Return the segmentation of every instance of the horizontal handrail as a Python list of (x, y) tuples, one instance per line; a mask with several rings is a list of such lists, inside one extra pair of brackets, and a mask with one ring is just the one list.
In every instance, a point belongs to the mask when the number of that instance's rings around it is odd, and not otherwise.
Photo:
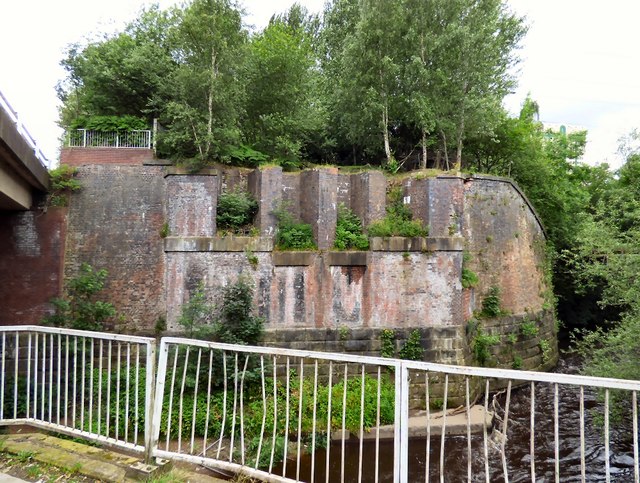
[(5, 332), (37, 332), (51, 334), (68, 335), (73, 336), (125, 342), (132, 342), (146, 344), (155, 342), (154, 338), (130, 335), (100, 332), (72, 329), (61, 327), (38, 326), (30, 325), (19, 325), (17, 326), (0, 326), (0, 333)]
[(152, 145), (152, 130), (146, 130), (108, 131), (102, 131), (86, 129), (67, 130), (65, 137), (67, 147), (98, 148), (110, 148), (123, 149), (140, 148), (151, 149)]

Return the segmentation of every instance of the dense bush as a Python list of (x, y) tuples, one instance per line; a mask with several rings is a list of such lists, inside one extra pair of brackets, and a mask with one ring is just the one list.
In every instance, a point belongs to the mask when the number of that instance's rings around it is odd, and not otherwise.
[(312, 250), (316, 249), (316, 245), (314, 241), (312, 227), (308, 224), (295, 221), (292, 215), (287, 211), (286, 206), (282, 206), (274, 212), (278, 220), (278, 226), (275, 243), (278, 250)]
[(67, 206), (68, 202), (68, 193), (71, 192), (81, 190), (81, 184), (75, 177), (77, 173), (78, 169), (62, 163), (60, 166), (50, 171), (49, 172), (51, 183), (48, 204), (52, 206)]
[(248, 192), (244, 191), (236, 191), (221, 194), (218, 198), (216, 222), (218, 230), (227, 230), (236, 233), (244, 233), (251, 224), (255, 215), (258, 210), (258, 204)]
[(363, 234), (362, 223), (354, 212), (341, 203), (338, 208), (338, 212), (334, 248), (341, 250), (355, 249), (358, 250), (368, 250), (369, 246), (368, 238)]
[(106, 269), (96, 270), (88, 263), (82, 263), (78, 275), (67, 283), (67, 296), (62, 298), (54, 298), (49, 301), (54, 306), (54, 313), (42, 319), (44, 324), (75, 329), (99, 331), (104, 329), (106, 322), (115, 317), (116, 313), (115, 307), (109, 302), (96, 300), (97, 295), (104, 287), (108, 273)]
[(386, 210), (386, 215), (383, 219), (375, 221), (368, 227), (368, 233), (370, 237), (389, 237), (393, 236), (410, 237), (419, 237), (428, 235), (428, 228), (423, 226), (419, 220), (413, 220), (413, 215), (409, 208), (403, 202), (401, 189), (395, 188), (389, 194), (389, 204)]

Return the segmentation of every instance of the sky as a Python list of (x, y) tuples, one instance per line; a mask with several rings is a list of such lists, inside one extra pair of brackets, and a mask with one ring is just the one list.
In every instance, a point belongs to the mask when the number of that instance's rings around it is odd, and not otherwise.
[[(526, 16), (529, 31), (518, 53), (521, 59), (518, 69), (519, 86), (505, 101), (505, 107), (515, 115), (528, 93), (540, 106), (540, 119), (545, 122), (582, 127), (589, 131), (587, 149), (583, 160), (591, 164), (606, 162), (617, 168), (623, 160), (617, 153), (618, 139), (640, 125), (640, 50), (637, 45), (638, 34), (637, 20), (640, 16), (640, 2), (636, 0), (507, 0), (508, 6), (519, 15)], [(62, 131), (57, 127), (58, 106), (54, 85), (65, 76), (60, 64), (66, 46), (96, 33), (116, 31), (135, 16), (142, 6), (156, 3), (149, 0), (23, 0), (17, 1), (3, 0), (0, 12), (0, 89), (52, 164), (56, 164)], [(246, 21), (258, 29), (264, 27), (273, 13), (285, 11), (293, 0), (243, 0), (247, 14)], [(301, 0), (310, 11), (320, 11), (325, 0)], [(161, 7), (172, 5), (174, 0), (159, 0)]]

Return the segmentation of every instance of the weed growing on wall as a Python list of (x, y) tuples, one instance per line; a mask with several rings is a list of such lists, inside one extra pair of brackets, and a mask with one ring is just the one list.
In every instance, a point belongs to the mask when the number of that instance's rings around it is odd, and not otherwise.
[(108, 273), (105, 269), (96, 270), (87, 263), (83, 263), (77, 276), (67, 282), (66, 293), (65, 297), (51, 299), (50, 303), (54, 306), (54, 313), (42, 319), (44, 324), (59, 327), (68, 327), (74, 329), (99, 331), (104, 329), (106, 322), (116, 317), (116, 310), (112, 303), (103, 301), (97, 299), (98, 294), (103, 290)]
[(424, 356), (424, 350), (421, 343), (421, 332), (417, 329), (411, 332), (408, 339), (404, 343), (399, 352), (399, 357), (402, 359), (417, 361), (422, 361)]
[(47, 205), (52, 206), (68, 206), (68, 193), (80, 190), (81, 186), (80, 182), (75, 178), (78, 172), (77, 168), (63, 164), (49, 172), (51, 180), (50, 191), (48, 196)]
[(380, 334), (380, 356), (387, 358), (393, 358), (395, 355), (395, 332), (391, 329), (383, 329)]
[(470, 344), (473, 357), (476, 363), (481, 366), (485, 366), (489, 363), (493, 356), (492, 351), (492, 347), (500, 343), (500, 335), (492, 335), (485, 333), (483, 329), (477, 321), (472, 319), (467, 324), (467, 333), (471, 338), (471, 343)]
[(471, 254), (469, 252), (465, 251), (463, 255), (463, 260), (461, 276), (461, 281), (463, 288), (470, 288), (474, 287), (478, 284), (479, 280), (478, 276), (475, 272), (468, 268), (468, 264), (471, 262), (472, 258)]
[(313, 238), (313, 233), (311, 225), (295, 221), (292, 215), (287, 209), (286, 204), (273, 211), (278, 221), (278, 225), (275, 243), (278, 250), (316, 250), (316, 245)]
[(256, 345), (262, 336), (264, 319), (254, 314), (253, 297), (253, 286), (246, 278), (241, 277), (233, 284), (228, 285), (222, 289), (222, 300), (219, 317), (214, 326), (213, 334), (215, 339), (225, 343), (249, 345)]
[(396, 187), (389, 192), (389, 203), (386, 210), (386, 215), (383, 219), (375, 221), (368, 227), (368, 233), (370, 237), (389, 237), (393, 236), (410, 237), (422, 237), (428, 235), (428, 228), (423, 226), (421, 221), (417, 220), (413, 220), (413, 215), (410, 209), (403, 203), (402, 188)]
[(501, 308), (500, 291), (500, 287), (493, 285), (489, 290), (482, 303), (482, 310), (479, 314), (483, 317), (488, 318), (500, 316), (503, 312)]
[(520, 325), (520, 331), (522, 335), (528, 338), (535, 337), (538, 335), (539, 331), (536, 321), (524, 320)]
[(247, 191), (235, 191), (234, 192), (222, 193), (218, 198), (216, 221), (218, 229), (237, 234), (245, 234), (250, 230), (253, 219), (258, 210), (258, 203)]
[(353, 211), (341, 203), (338, 208), (336, 232), (334, 247), (339, 250), (347, 250), (351, 249), (360, 250), (368, 250), (369, 246), (368, 238), (363, 233), (362, 222)]

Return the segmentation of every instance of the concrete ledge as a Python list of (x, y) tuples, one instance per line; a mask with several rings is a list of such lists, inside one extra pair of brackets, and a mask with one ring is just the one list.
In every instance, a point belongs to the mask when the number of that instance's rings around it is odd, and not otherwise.
[(151, 159), (143, 162), (144, 167), (145, 166), (172, 166), (173, 162), (169, 160), (159, 159)]
[(217, 169), (213, 168), (204, 168), (196, 172), (192, 172), (185, 168), (181, 167), (173, 166), (169, 166), (165, 172), (164, 177), (176, 175), (185, 176), (216, 176), (219, 174)]
[(307, 266), (312, 265), (319, 254), (316, 252), (294, 251), (273, 251), (272, 256), (273, 266)]
[(164, 239), (164, 252), (242, 252), (246, 250), (257, 252), (268, 252), (273, 250), (273, 239), (269, 237), (225, 236), (227, 237), (168, 237)]
[(368, 266), (368, 252), (362, 251), (346, 251), (344, 252), (328, 252), (327, 257), (328, 265), (333, 266)]
[(456, 251), (464, 251), (464, 238), (460, 237), (417, 237), (413, 238), (401, 237), (372, 237), (370, 240), (370, 251), (410, 252)]

